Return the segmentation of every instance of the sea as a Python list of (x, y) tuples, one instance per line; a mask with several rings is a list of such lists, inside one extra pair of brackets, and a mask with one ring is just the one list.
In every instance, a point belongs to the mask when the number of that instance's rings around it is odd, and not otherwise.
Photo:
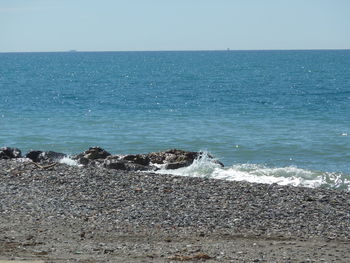
[[(350, 50), (248, 51), (226, 51), (97, 52), (9, 53), (0, 53), (0, 146), (18, 147), (24, 153), (30, 150), (49, 150), (71, 154), (79, 153), (93, 146), (99, 146), (114, 154), (145, 153), (175, 148), (191, 151), (202, 151), (203, 155), (189, 167), (159, 172), (179, 175), (263, 183), (350, 190)], [(222, 168), (208, 158), (208, 153), (226, 165)]]

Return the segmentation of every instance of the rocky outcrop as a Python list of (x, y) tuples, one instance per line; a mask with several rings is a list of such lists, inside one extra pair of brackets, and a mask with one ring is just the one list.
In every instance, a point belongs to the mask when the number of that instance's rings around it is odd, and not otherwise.
[[(161, 152), (154, 152), (146, 154), (113, 155), (98, 147), (94, 147), (74, 157), (79, 163), (84, 165), (101, 166), (110, 169), (133, 171), (151, 171), (158, 170), (160, 166), (164, 169), (176, 169), (188, 166), (192, 164), (194, 160), (200, 157), (202, 153), (200, 152), (194, 152), (172, 149)], [(217, 163), (223, 166), (219, 161)], [(209, 158), (213, 158), (210, 155)]]
[(126, 170), (130, 171), (151, 170), (158, 170), (157, 166), (162, 165), (167, 169), (176, 169), (180, 167), (184, 167), (189, 165), (201, 154), (197, 152), (191, 152), (180, 150), (173, 149), (162, 152), (156, 152), (145, 154), (112, 155), (110, 153), (99, 147), (92, 147), (88, 149), (88, 150), (73, 157), (78, 163), (87, 166), (102, 166), (109, 169)]
[(0, 159), (5, 159), (20, 158), (22, 157), (21, 152), (22, 151), (17, 148), (5, 147), (1, 147), (0, 150)]
[[(55, 162), (65, 157), (66, 156), (65, 154), (51, 151), (43, 151), (33, 150), (28, 152), (25, 156), (25, 157), (34, 162)], [(0, 147), (0, 159), (5, 159), (22, 158), (21, 150), (17, 148), (4, 147)]]
[(66, 154), (50, 151), (42, 151), (34, 150), (28, 152), (25, 157), (30, 159), (34, 162), (38, 162), (36, 163), (43, 162), (55, 162), (67, 156), (66, 155)]
[[(154, 152), (146, 154), (111, 155), (110, 153), (100, 147), (95, 146), (77, 155), (72, 157), (75, 160), (80, 164), (86, 166), (104, 167), (108, 169), (124, 170), (129, 171), (152, 171), (160, 169), (176, 169), (189, 166), (197, 159), (201, 157), (203, 153), (172, 149), (160, 152)], [(65, 154), (51, 151), (50, 151), (31, 150), (24, 156), (35, 163), (51, 162), (56, 162), (67, 156)], [(0, 149), (0, 159), (22, 158), (21, 152), (18, 148), (2, 147)], [(223, 164), (215, 160), (211, 155), (207, 156), (212, 159), (223, 167)]]
[(121, 155), (115, 155), (107, 157), (103, 164), (104, 168), (134, 171), (157, 170), (160, 165), (165, 169), (176, 169), (188, 166), (192, 164), (195, 159), (199, 157), (201, 153), (197, 152), (192, 152), (174, 149), (161, 152), (155, 152), (147, 154)]

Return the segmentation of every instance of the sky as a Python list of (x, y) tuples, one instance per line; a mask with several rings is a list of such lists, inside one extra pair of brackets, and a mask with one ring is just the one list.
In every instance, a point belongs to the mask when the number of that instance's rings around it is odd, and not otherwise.
[(232, 50), (299, 49), (350, 49), (350, 0), (0, 0), (0, 52), (19, 52), (64, 51), (72, 50), (85, 51), (187, 50), (224, 50), (228, 48)]

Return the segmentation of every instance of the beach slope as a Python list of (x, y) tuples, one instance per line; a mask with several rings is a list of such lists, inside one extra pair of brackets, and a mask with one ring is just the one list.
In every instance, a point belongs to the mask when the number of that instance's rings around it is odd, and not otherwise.
[(38, 166), (31, 162), (20, 162), (16, 160), (0, 160), (0, 260), (41, 260), (45, 262), (170, 262), (183, 261), (234, 262), (350, 262), (350, 193), (343, 191), (248, 183), (196, 178), (161, 175), (148, 172), (133, 172), (110, 170), (102, 168), (69, 166), (65, 164), (56, 164), (49, 166)]

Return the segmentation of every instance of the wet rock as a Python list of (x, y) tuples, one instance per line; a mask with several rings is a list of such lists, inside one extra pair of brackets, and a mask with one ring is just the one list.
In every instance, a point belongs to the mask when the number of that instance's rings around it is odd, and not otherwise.
[(5, 159), (20, 158), (22, 157), (21, 152), (18, 148), (5, 147), (1, 147), (0, 150), (0, 159)]
[(214, 160), (214, 164), (215, 163), (221, 166), (222, 167), (224, 167), (224, 164), (218, 160)]
[(142, 171), (149, 170), (152, 168), (149, 166), (147, 166), (135, 163), (131, 161), (122, 160), (118, 159), (107, 159), (103, 164), (104, 167), (110, 169), (122, 170), (131, 171)]
[(84, 157), (81, 157), (77, 159), (77, 162), (80, 164), (84, 165), (88, 165), (90, 161), (88, 161), (90, 160)]
[(192, 152), (174, 149), (173, 149), (162, 152), (155, 152), (147, 154), (142, 154), (118, 155), (114, 155), (108, 156), (103, 166), (106, 168), (113, 169), (132, 171), (157, 170), (158, 168), (153, 164), (163, 164), (166, 169), (175, 169), (188, 166), (192, 164), (195, 159), (201, 154), (197, 152)]
[[(101, 159), (105, 159), (109, 156), (111, 156), (111, 154), (105, 150), (100, 147), (96, 146), (95, 147), (91, 147), (87, 150), (86, 151), (75, 156), (73, 159), (77, 160), (78, 163), (86, 166), (87, 165), (96, 165), (96, 162), (93, 161)], [(102, 160), (101, 164), (103, 162)]]
[(57, 152), (49, 151), (44, 151), (46, 152), (42, 152), (39, 156), (39, 160), (42, 162), (47, 161), (57, 161), (67, 156), (65, 155), (67, 154)]
[(121, 158), (124, 160), (129, 161), (133, 163), (145, 166), (148, 166), (150, 163), (150, 157), (145, 154), (138, 154), (134, 155), (130, 154), (131, 155), (127, 155)]
[(190, 164), (198, 157), (199, 157), (200, 153), (198, 152), (192, 152), (174, 149), (172, 149), (162, 152), (156, 152), (148, 154), (149, 159), (152, 163), (161, 164), (173, 163), (186, 162)]
[(127, 170), (125, 163), (125, 162), (117, 160), (106, 160), (103, 165), (106, 168), (110, 169), (123, 170)]
[[(176, 169), (188, 166), (192, 164), (195, 159), (199, 158), (203, 154), (200, 152), (193, 152), (175, 149), (171, 149), (166, 151), (160, 152), (154, 152), (146, 154), (115, 155), (108, 156), (103, 164), (104, 168), (112, 169), (132, 171), (157, 170), (159, 169), (156, 165), (162, 164), (165, 169)], [(222, 166), (224, 165), (218, 161), (214, 161)], [(211, 155), (208, 157), (214, 159)]]
[(28, 158), (32, 160), (34, 162), (55, 162), (67, 156), (65, 155), (67, 154), (50, 151), (43, 151), (33, 150), (35, 151), (31, 151), (26, 154), (26, 158)]
[(191, 163), (184, 161), (185, 162), (181, 162), (169, 163), (165, 165), (165, 169), (176, 169), (185, 167), (190, 165)]
[(30, 159), (34, 162), (39, 162), (39, 156), (42, 152), (43, 151), (32, 150), (34, 151), (29, 151), (25, 156), (25, 157)]
[(148, 166), (146, 166), (139, 164), (131, 162), (126, 162), (125, 164), (128, 172), (129, 171), (143, 171), (152, 170), (152, 167)]
[[(171, 149), (163, 152), (158, 152), (150, 153), (147, 155), (149, 158), (151, 163), (158, 164), (165, 164), (164, 168), (167, 169), (176, 169), (189, 166), (193, 163), (194, 160), (201, 157), (203, 153), (201, 152), (193, 152), (175, 149)], [(208, 154), (208, 158), (213, 159), (213, 161), (223, 167), (225, 166), (219, 161), (215, 160), (214, 160), (213, 156), (209, 155)]]
[(111, 155), (110, 153), (99, 147), (92, 147), (88, 150), (86, 151), (84, 157), (90, 160), (100, 159), (104, 159), (110, 155)]
[(104, 159), (111, 155), (110, 153), (103, 149), (97, 146), (93, 147), (91, 147), (87, 150), (85, 152), (81, 153), (76, 156), (76, 159), (79, 159), (83, 157), (89, 160)]
[[(175, 149), (171, 149), (163, 152), (154, 152), (146, 154), (113, 155), (99, 147), (90, 147), (88, 150), (73, 157), (80, 164), (86, 166), (103, 167), (109, 169), (132, 171), (158, 170), (158, 164), (162, 165), (166, 169), (177, 169), (191, 165), (195, 159), (200, 157), (203, 153), (199, 152), (193, 152)], [(218, 161), (215, 161), (213, 157), (209, 155), (209, 157), (222, 166), (224, 165)]]

